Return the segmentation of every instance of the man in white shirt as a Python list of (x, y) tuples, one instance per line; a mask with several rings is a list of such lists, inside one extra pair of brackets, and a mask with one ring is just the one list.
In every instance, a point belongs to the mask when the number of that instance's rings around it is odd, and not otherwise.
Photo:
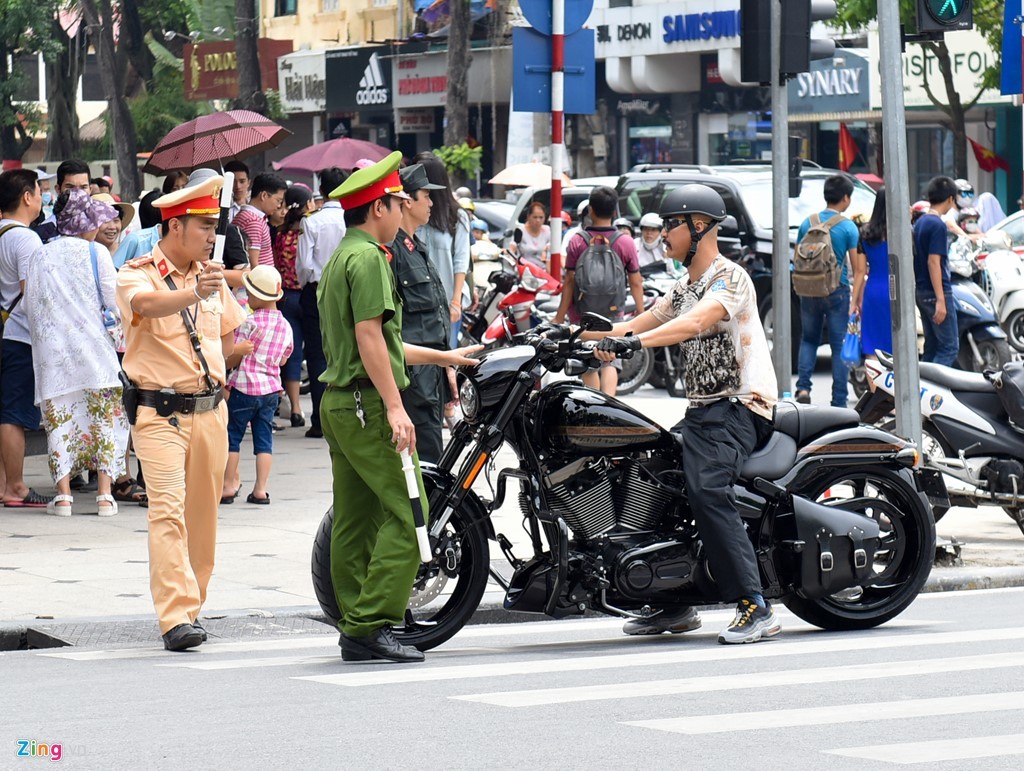
[(31, 490), (24, 482), (25, 431), (39, 429), (40, 413), (35, 404), (34, 374), (30, 331), (22, 300), (30, 260), (42, 246), (41, 238), (29, 227), (41, 212), (42, 200), (37, 171), (29, 169), (16, 169), (0, 174), (0, 302), (6, 321), (3, 327), (3, 342), (0, 354), (0, 446), (3, 462), (3, 503), (8, 508), (45, 508), (50, 499)]
[(332, 167), (319, 172), (320, 192), (325, 202), (322, 208), (302, 220), (296, 255), (296, 274), (302, 289), (300, 301), (303, 341), (312, 402), (310, 426), (305, 435), (311, 438), (323, 438), (319, 410), (324, 387), (319, 378), (326, 368), (326, 359), (323, 351), (317, 302), (317, 287), (324, 267), (340, 243), (346, 232), (343, 209), (337, 201), (330, 198), (330, 193), (340, 186), (348, 175), (340, 168)]
[(224, 170), (234, 175), (232, 204), (229, 209), (229, 222), (233, 222), (234, 218), (249, 201), (250, 195), (250, 174), (248, 166), (240, 161), (231, 161), (225, 165)]

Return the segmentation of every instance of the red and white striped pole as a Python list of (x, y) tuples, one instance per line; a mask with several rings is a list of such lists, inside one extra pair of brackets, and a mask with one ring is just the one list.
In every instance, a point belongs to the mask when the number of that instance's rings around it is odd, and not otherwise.
[(550, 273), (560, 282), (562, 278), (562, 251), (561, 247), (562, 223), (562, 191), (561, 186), (564, 146), (564, 56), (565, 0), (552, 0), (552, 33), (551, 112), (552, 134), (551, 156), (550, 160), (552, 174), (550, 204), (550, 221), (551, 241), (550, 260), (551, 264)]

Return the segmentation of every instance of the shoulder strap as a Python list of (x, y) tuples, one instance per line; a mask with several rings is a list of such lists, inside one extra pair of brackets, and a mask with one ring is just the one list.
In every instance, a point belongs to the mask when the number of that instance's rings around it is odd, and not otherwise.
[(25, 226), (19, 223), (11, 223), (0, 228), (0, 236), (11, 230), (16, 228), (25, 227)]
[(820, 222), (821, 226), (827, 231), (830, 231), (834, 225), (841, 221), (847, 219), (837, 212), (835, 215), (831, 217), (827, 220)]
[(101, 309), (105, 309), (105, 306), (100, 286), (100, 282), (98, 274), (98, 260), (95, 243), (96, 242), (90, 241), (89, 246), (90, 257), (94, 280)]
[[(210, 369), (201, 348), (201, 342), (190, 317), (185, 309), (181, 309), (180, 313), (191, 342), (193, 348), (196, 353), (204, 372), (204, 376), (207, 382), (208, 391), (212, 392), (216, 390), (216, 385), (212, 377)], [(163, 278), (171, 291), (177, 291), (178, 288), (169, 274)]]

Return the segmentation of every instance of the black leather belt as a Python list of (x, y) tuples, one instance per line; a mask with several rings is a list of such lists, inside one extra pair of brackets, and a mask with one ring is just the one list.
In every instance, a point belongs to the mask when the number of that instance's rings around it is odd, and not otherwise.
[(174, 413), (187, 414), (206, 412), (214, 409), (224, 400), (224, 393), (222, 388), (218, 388), (214, 393), (185, 394), (179, 393), (170, 390), (147, 390), (139, 389), (138, 394), (138, 405), (154, 408), (160, 416), (167, 417)]
[(328, 384), (325, 390), (343, 391), (347, 392), (369, 390), (376, 390), (372, 380), (365, 378), (359, 378), (344, 386), (340, 386), (333, 384)]

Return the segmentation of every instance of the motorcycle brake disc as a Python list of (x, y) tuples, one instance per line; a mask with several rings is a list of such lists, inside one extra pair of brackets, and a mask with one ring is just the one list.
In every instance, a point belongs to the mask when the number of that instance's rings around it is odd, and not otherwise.
[(440, 595), (449, 581), (449, 575), (444, 569), (434, 568), (428, 575), (421, 580), (417, 580), (414, 584), (408, 605), (409, 609), (419, 609), (426, 606)]

